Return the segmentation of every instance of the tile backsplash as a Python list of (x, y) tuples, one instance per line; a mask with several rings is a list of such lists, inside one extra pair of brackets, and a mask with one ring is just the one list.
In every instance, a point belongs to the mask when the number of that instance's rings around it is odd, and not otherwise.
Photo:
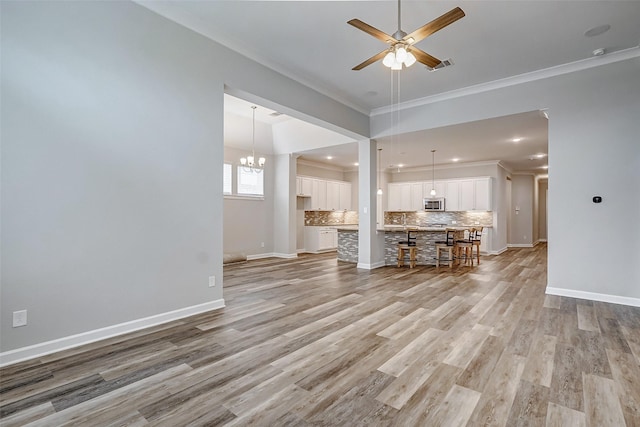
[(337, 225), (358, 224), (358, 215), (357, 211), (305, 211), (304, 222), (305, 226), (314, 226)]
[(411, 225), (424, 226), (436, 224), (452, 225), (452, 221), (456, 221), (456, 225), (474, 225), (476, 224), (488, 227), (493, 225), (493, 212), (480, 211), (478, 212), (469, 211), (443, 212), (424, 212), (420, 211), (416, 212), (384, 212), (384, 225), (402, 225), (406, 224)]

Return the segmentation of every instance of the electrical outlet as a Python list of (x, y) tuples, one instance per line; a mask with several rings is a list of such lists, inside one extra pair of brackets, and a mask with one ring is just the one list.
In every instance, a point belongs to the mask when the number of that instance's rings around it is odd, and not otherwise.
[(215, 276), (209, 276), (209, 287), (215, 287)]
[(261, 247), (264, 248), (265, 247), (265, 243), (263, 242), (261, 242)]
[(479, 221), (475, 221), (475, 225), (479, 225), (481, 223)]
[(453, 225), (457, 224), (457, 221), (456, 220), (452, 220), (452, 224), (455, 224)]
[(19, 310), (21, 311), (17, 311), (13, 312), (13, 327), (17, 327), (26, 326), (27, 324), (27, 310)]

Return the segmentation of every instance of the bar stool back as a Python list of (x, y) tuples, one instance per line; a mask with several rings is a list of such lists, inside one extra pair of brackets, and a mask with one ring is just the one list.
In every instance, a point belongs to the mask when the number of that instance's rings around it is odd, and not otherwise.
[(447, 263), (450, 268), (454, 267), (453, 266), (454, 259), (455, 237), (455, 230), (451, 229), (446, 229), (446, 241), (435, 241), (436, 253), (436, 267), (440, 267), (441, 257), (441, 252), (446, 250), (447, 254), (447, 259), (442, 262)]
[[(472, 241), (473, 247), (477, 248), (476, 249), (476, 254), (478, 266), (480, 263), (480, 251), (481, 239), (483, 230), (483, 226), (480, 226), (475, 228), (475, 232), (474, 237)], [(471, 256), (472, 258), (473, 256), (473, 249), (472, 247)]]
[[(456, 240), (455, 244), (456, 248), (456, 255), (458, 259), (465, 259), (465, 264), (470, 263), (471, 266), (473, 266), (473, 259), (472, 255), (473, 247), (473, 242), (475, 234), (475, 229), (471, 228), (468, 233), (468, 237), (464, 239), (460, 240)], [(464, 258), (461, 254), (462, 250), (464, 250)]]

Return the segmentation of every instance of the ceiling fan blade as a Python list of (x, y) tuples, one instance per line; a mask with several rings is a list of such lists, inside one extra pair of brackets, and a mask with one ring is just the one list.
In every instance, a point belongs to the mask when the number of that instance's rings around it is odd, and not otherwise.
[(391, 43), (397, 41), (393, 37), (381, 31), (374, 27), (369, 25), (358, 19), (351, 19), (347, 23), (365, 32), (386, 43)]
[(417, 43), (432, 34), (440, 30), (465, 16), (465, 13), (458, 6), (450, 11), (417, 29), (403, 38), (403, 40), (411, 44)]
[(360, 70), (365, 67), (379, 60), (383, 59), (388, 52), (388, 50), (385, 50), (375, 55), (358, 65), (352, 68), (352, 70)]
[(417, 61), (431, 68), (434, 68), (442, 61), (438, 59), (415, 47), (416, 46), (412, 46), (409, 50), (415, 57)]

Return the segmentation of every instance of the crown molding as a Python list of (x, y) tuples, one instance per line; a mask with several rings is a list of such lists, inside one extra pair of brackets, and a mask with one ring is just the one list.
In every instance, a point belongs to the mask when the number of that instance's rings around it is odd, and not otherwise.
[(341, 167), (324, 163), (319, 162), (315, 162), (304, 159), (297, 158), (297, 161), (296, 159), (298, 165), (302, 165), (319, 168), (327, 170), (335, 171), (340, 172), (345, 172), (345, 169)]
[[(457, 169), (461, 169), (470, 167), (487, 166), (500, 165), (500, 161), (496, 160), (492, 160), (490, 161), (485, 161), (473, 162), (450, 164), (446, 164), (436, 165), (433, 169), (438, 170)], [(399, 172), (397, 168), (393, 168), (387, 173), (396, 174), (418, 172), (431, 171), (432, 167), (427, 165), (428, 166), (422, 166), (407, 168), (400, 168)]]
[(476, 94), (503, 88), (571, 73), (617, 62), (640, 57), (640, 45), (632, 48), (627, 49), (597, 57), (592, 57), (581, 60), (544, 69), (530, 72), (493, 81), (479, 84), (401, 103), (374, 109), (370, 112), (370, 117), (384, 114), (388, 114), (394, 111), (408, 109), (443, 101)]

